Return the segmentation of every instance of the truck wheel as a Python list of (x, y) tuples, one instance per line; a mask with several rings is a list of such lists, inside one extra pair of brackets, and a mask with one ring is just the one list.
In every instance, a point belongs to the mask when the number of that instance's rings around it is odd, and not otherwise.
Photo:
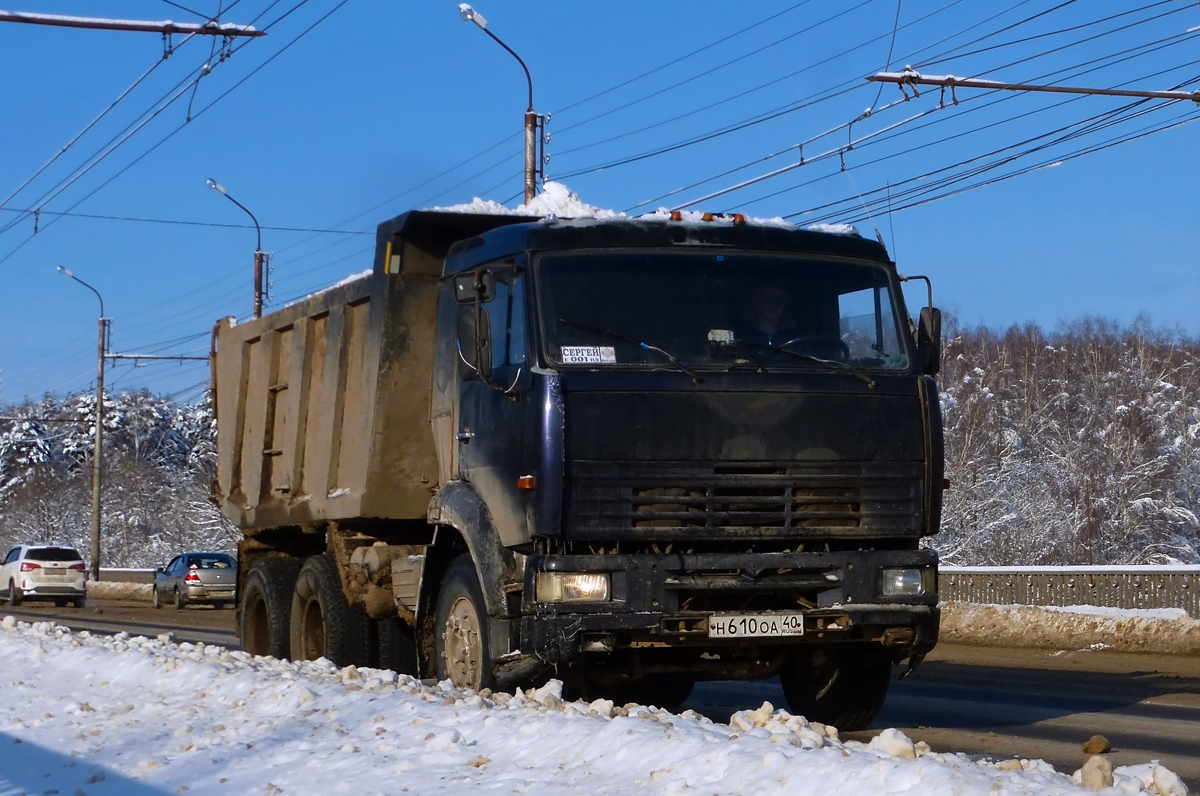
[(808, 720), (833, 725), (843, 732), (863, 729), (871, 723), (883, 706), (890, 682), (892, 662), (882, 651), (847, 644), (839, 648), (818, 649), (811, 657), (797, 657), (786, 666), (779, 676), (791, 713), (805, 716)]
[(416, 646), (412, 629), (405, 625), (398, 617), (391, 617), (377, 622), (378, 658), (379, 668), (389, 669), (397, 673), (416, 677), (418, 673)]
[(292, 601), (290, 621), (290, 650), (292, 660), (314, 660), (323, 657), (340, 666), (362, 663), (364, 656), (365, 625), (363, 612), (350, 606), (344, 594), (336, 563), (330, 553), (310, 557), (305, 561), (297, 578)]
[(247, 575), (242, 590), (242, 607), (239, 626), (239, 639), (244, 650), (254, 655), (286, 659), (290, 652), (290, 619), (293, 595), (301, 561), (290, 557), (268, 557), (257, 560)]
[(493, 685), (486, 609), (473, 562), (469, 555), (460, 555), (451, 562), (441, 586), (437, 603), (435, 634), (435, 657), (436, 673), (439, 680), (449, 679), (456, 686), (478, 690)]

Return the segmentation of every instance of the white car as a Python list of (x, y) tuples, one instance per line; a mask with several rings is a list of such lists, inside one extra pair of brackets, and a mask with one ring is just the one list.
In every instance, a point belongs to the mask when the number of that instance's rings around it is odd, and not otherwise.
[(79, 609), (84, 606), (86, 594), (86, 567), (79, 552), (72, 547), (53, 545), (26, 545), (12, 547), (0, 565), (0, 592), (11, 606), (17, 606), (26, 600), (53, 600), (58, 607), (65, 607), (69, 602)]

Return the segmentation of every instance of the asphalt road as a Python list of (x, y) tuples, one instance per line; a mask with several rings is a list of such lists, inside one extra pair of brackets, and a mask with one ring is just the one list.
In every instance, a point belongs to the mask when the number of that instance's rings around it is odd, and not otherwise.
[[(1115, 766), (1157, 760), (1184, 778), (1191, 792), (1200, 792), (1200, 659), (1090, 651), (1061, 652), (942, 644), (910, 678), (893, 684), (886, 704), (874, 728), (897, 727), (915, 740), (924, 740), (936, 751), (956, 751), (997, 760), (1014, 757), (1043, 759), (1070, 774), (1088, 759), (1081, 746), (1094, 734), (1104, 735), (1114, 747), (1109, 757)], [(27, 621), (54, 621), (84, 631), (154, 635), (169, 632), (179, 641), (196, 641), (237, 647), (233, 611), (205, 607), (152, 609), (148, 604), (91, 601), (86, 609), (60, 608), (44, 604), (27, 604), (15, 609), (0, 605), (0, 615), (10, 614)], [(755, 683), (725, 682), (699, 684), (685, 708), (693, 708), (715, 720), (724, 721), (736, 710), (758, 707), (764, 701), (787, 707), (777, 681)], [(874, 732), (844, 733), (843, 738), (867, 741)]]

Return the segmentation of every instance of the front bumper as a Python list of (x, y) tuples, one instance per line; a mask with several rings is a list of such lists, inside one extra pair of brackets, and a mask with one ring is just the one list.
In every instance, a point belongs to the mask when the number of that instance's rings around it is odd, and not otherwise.
[[(936, 592), (901, 598), (884, 598), (879, 594), (882, 568), (911, 567), (932, 570), (929, 582), (936, 583), (937, 554), (930, 550), (805, 553), (534, 556), (527, 558), (519, 648), (533, 652), (546, 663), (563, 664), (579, 661), (588, 654), (640, 649), (653, 656), (672, 649), (699, 654), (754, 647), (768, 656), (799, 645), (864, 641), (882, 643), (897, 660), (928, 652), (937, 641), (939, 618)], [(602, 603), (537, 603), (536, 576), (541, 571), (610, 573), (613, 599)], [(710, 638), (707, 625), (714, 614), (764, 614), (774, 611), (803, 612), (804, 635), (782, 637)]]

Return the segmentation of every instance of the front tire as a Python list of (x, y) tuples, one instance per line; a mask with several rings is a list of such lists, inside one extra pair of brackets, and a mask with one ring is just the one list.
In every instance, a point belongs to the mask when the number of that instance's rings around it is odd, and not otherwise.
[(291, 612), (294, 593), (301, 562), (293, 557), (266, 557), (255, 562), (246, 577), (240, 596), (242, 607), (239, 626), (239, 639), (244, 650), (254, 655), (285, 659), (290, 656)]
[(152, 590), (152, 601), (154, 609), (161, 609), (163, 604), (161, 594), (155, 586)]
[(344, 594), (336, 563), (330, 554), (320, 554), (306, 560), (297, 577), (291, 608), (290, 625), (290, 651), (293, 660), (314, 660), (324, 657), (339, 666), (364, 663), (365, 658), (365, 613), (350, 606)]
[(779, 676), (791, 713), (805, 716), (808, 720), (832, 725), (843, 731), (863, 730), (874, 720), (884, 704), (890, 682), (892, 662), (881, 649), (872, 649), (863, 644), (849, 643), (815, 650), (811, 656), (793, 658)]
[(486, 608), (473, 562), (469, 555), (460, 555), (450, 563), (440, 590), (437, 605), (435, 633), (435, 659), (436, 673), (439, 680), (449, 680), (458, 687), (479, 690), (494, 685), (489, 649), (489, 638)]

